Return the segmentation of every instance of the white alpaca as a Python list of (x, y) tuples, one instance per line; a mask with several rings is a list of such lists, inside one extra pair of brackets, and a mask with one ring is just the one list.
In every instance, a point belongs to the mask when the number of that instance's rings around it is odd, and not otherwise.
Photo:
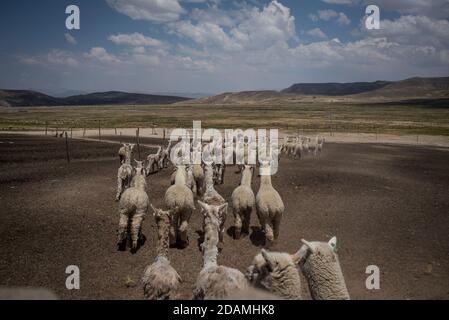
[(169, 159), (170, 159), (171, 144), (172, 142), (170, 140), (166, 148), (162, 150), (161, 156), (159, 162), (159, 166), (160, 170), (165, 169), (163, 168), (168, 168)]
[(126, 244), (128, 226), (130, 226), (130, 232), (132, 243), (132, 249), (136, 251), (141, 232), (142, 222), (147, 212), (149, 204), (149, 199), (147, 193), (147, 187), (144, 168), (137, 168), (135, 176), (133, 177), (132, 186), (124, 191), (120, 199), (119, 206), (119, 214), (120, 216), (118, 232), (118, 246)]
[(337, 251), (336, 244), (337, 240), (335, 236), (328, 242), (309, 242), (302, 239), (303, 245), (294, 256), (299, 263), (301, 269), (307, 281), (312, 298), (316, 300), (346, 300), (351, 299), (349, 295), (336, 251)]
[(147, 165), (147, 175), (158, 172), (160, 170), (159, 165), (162, 153), (162, 149), (159, 145), (158, 150), (155, 154), (152, 154), (148, 155), (147, 160), (148, 164)]
[(188, 225), (191, 215), (194, 209), (194, 200), (193, 193), (190, 188), (187, 187), (187, 177), (186, 166), (180, 164), (177, 168), (175, 179), (175, 184), (168, 188), (165, 194), (165, 203), (168, 209), (172, 209), (178, 207), (177, 213), (176, 211), (172, 220), (172, 226), (170, 232), (170, 244), (174, 244), (178, 242), (182, 246), (188, 246), (188, 236), (187, 238)]
[[(203, 202), (209, 205), (214, 205), (218, 206), (226, 203), (225, 199), (215, 190), (214, 185), (214, 171), (212, 165), (206, 165), (204, 171), (205, 169), (205, 191), (203, 195)], [(223, 241), (224, 230), (224, 226), (226, 219), (227, 215), (227, 211), (226, 211), (223, 219), (221, 220), (222, 224), (220, 227), (220, 241)]]
[(296, 259), (290, 254), (278, 252), (272, 252), (262, 249), (260, 253), (256, 255), (251, 265), (247, 270), (246, 275), (252, 285), (258, 288), (264, 289), (277, 296), (287, 299), (301, 299), (301, 282), (299, 273), (296, 264)]
[(204, 215), (204, 241), (202, 245), (203, 259), (203, 266), (197, 279), (193, 294), (195, 299), (221, 299), (226, 298), (236, 293), (241, 290), (246, 290), (248, 287), (248, 283), (244, 275), (239, 270), (219, 265), (217, 263), (219, 235), (221, 226), (226, 215), (227, 203), (217, 206), (208, 204), (198, 201)]
[(130, 159), (132, 155), (132, 151), (135, 145), (135, 144), (124, 143), (122, 147), (120, 148), (118, 153), (120, 161), (120, 164), (124, 164), (127, 157), (129, 152), (129, 157)]
[(262, 161), (260, 169), (261, 176), (259, 189), (256, 198), (256, 204), (257, 214), (262, 230), (263, 228), (268, 245), (270, 245), (277, 240), (281, 221), (285, 208), (282, 200), (279, 194), (272, 185), (270, 172), (270, 163), (266, 161)]
[(254, 167), (245, 164), (243, 171), (240, 185), (234, 190), (231, 197), (232, 201), (233, 210), (234, 218), (234, 238), (239, 239), (242, 232), (249, 235), (249, 229), (251, 214), (253, 209), (255, 205), (255, 197), (251, 187), (252, 178)]
[(119, 167), (117, 174), (117, 184), (116, 201), (119, 201), (121, 196), (124, 191), (125, 190), (130, 187), (131, 182), (133, 175), (133, 169), (131, 163), (132, 145), (126, 145), (125, 148), (125, 160), (123, 164)]

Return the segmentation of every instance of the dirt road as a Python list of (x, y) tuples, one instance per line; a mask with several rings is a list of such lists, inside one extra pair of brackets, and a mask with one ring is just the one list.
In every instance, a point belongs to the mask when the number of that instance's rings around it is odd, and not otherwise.
[[(432, 148), (373, 144), (326, 144), (323, 154), (316, 160), (310, 155), (299, 161), (283, 158), (279, 172), (272, 180), (287, 206), (277, 249), (294, 253), (299, 247), (301, 238), (312, 240), (327, 240), (336, 234), (338, 241), (338, 252), (351, 297), (355, 299), (408, 299), (449, 299), (449, 152)], [(118, 162), (116, 145), (112, 144), (74, 140), (70, 142), (72, 162), (66, 163), (64, 139), (48, 137), (9, 135), (0, 136), (0, 286), (42, 286), (54, 290), (59, 297), (66, 299), (139, 299), (143, 298), (140, 279), (146, 265), (153, 262), (157, 239), (154, 222), (150, 212), (142, 227), (147, 241), (136, 254), (118, 251), (115, 244), (118, 220), (117, 205), (114, 200)], [(192, 218), (189, 232), (190, 246), (183, 250), (171, 249), (169, 255), (173, 265), (183, 278), (182, 291), (184, 298), (191, 298), (191, 291), (201, 266), (201, 255), (198, 245), (201, 219), (197, 208)], [(262, 237), (255, 214), (252, 215), (252, 234), (236, 242), (228, 233), (218, 262), (244, 271), (262, 245)], [(170, 169), (149, 177), (149, 197), (154, 206), (162, 206), (164, 194), (169, 185)], [(373, 264), (379, 266), (381, 273), (381, 290), (371, 292), (365, 288), (366, 267)], [(81, 271), (81, 289), (70, 291), (65, 288), (65, 270), (68, 265), (78, 265)], [(239, 177), (232, 166), (227, 168), (224, 186), (216, 187), (224, 197), (229, 199), (233, 189), (238, 185)], [(259, 180), (255, 177), (252, 188), (257, 192)], [(232, 215), (228, 216), (227, 231), (232, 224)]]

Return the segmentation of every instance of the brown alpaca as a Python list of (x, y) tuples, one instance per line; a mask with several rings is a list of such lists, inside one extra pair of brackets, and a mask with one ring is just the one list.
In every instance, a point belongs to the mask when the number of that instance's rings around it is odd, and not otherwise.
[(158, 233), (157, 255), (155, 261), (151, 265), (147, 266), (142, 279), (145, 299), (158, 300), (176, 299), (178, 296), (178, 290), (181, 282), (181, 278), (175, 269), (172, 267), (168, 258), (169, 240), (169, 234), (171, 222), (173, 218), (173, 211), (178, 209), (166, 211), (154, 208), (151, 204), (151, 207), (154, 212), (153, 214), (157, 225)]

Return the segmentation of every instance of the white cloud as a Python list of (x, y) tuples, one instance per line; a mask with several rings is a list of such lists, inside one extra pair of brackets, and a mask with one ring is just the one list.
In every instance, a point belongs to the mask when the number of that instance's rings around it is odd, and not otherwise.
[(349, 25), (351, 21), (347, 16), (345, 13), (336, 11), (331, 9), (327, 9), (325, 10), (320, 10), (315, 14), (309, 14), (309, 18), (313, 21), (316, 22), (320, 20), (327, 21), (334, 20), (340, 25)]
[(318, 13), (318, 18), (321, 20), (328, 21), (332, 18), (338, 17), (338, 13), (334, 10), (328, 9), (324, 10), (319, 10)]
[(280, 42), (285, 42), (295, 37), (295, 21), (288, 8), (276, 1), (272, 1), (261, 10), (255, 7), (248, 10), (244, 11), (245, 17), (236, 25), (227, 31), (217, 23), (209, 22), (199, 22), (195, 24), (190, 21), (181, 21), (171, 24), (170, 27), (173, 33), (189, 38), (205, 47), (212, 48), (219, 48), (228, 51), (242, 50), (245, 49), (251, 50), (269, 47)]
[(102, 47), (93, 47), (89, 52), (84, 54), (84, 57), (90, 59), (96, 60), (102, 63), (119, 63), (120, 61), (118, 58), (113, 55), (109, 53)]
[(402, 14), (406, 14), (423, 15), (435, 18), (445, 18), (449, 17), (449, 1), (445, 0), (397, 0), (393, 1), (381, 0), (372, 0), (368, 1), (366, 0), (363, 4), (373, 4), (378, 5), (381, 11), (396, 11)]
[(338, 24), (343, 25), (349, 25), (351, 21), (344, 13), (340, 12), (338, 17), (336, 21), (337, 21)]
[(75, 45), (77, 44), (77, 40), (70, 34), (69, 33), (65, 33), (64, 35), (66, 40), (69, 44)]
[(109, 40), (118, 45), (142, 46), (147, 46), (160, 47), (164, 44), (162, 42), (156, 39), (149, 37), (142, 35), (144, 34), (138, 33), (134, 33), (130, 34), (122, 34), (112, 35), (108, 37)]
[(404, 14), (422, 15), (437, 18), (447, 18), (449, 15), (449, 1), (445, 0), (374, 0), (321, 0), (324, 2), (330, 4), (353, 5), (361, 4), (365, 6), (370, 5), (378, 5), (381, 11), (395, 11)]
[[(446, 74), (449, 67), (449, 21), (409, 15), (394, 19), (381, 21), (381, 30), (366, 30), (360, 26), (357, 40), (329, 39), (321, 28), (312, 28), (299, 34), (315, 37), (317, 41), (310, 43), (296, 41), (295, 18), (287, 7), (275, 0), (267, 4), (258, 6), (239, 3), (239, 10), (234, 10), (236, 6), (223, 8), (209, 2), (186, 19), (168, 22), (161, 30), (167, 30), (181, 39), (174, 38), (169, 47), (160, 40), (151, 38), (139, 33), (120, 33), (109, 36), (109, 40), (121, 46), (114, 48), (113, 54), (100, 46), (93, 47), (86, 54), (53, 50), (44, 55), (21, 57), (22, 63), (42, 66), (58, 75), (67, 72), (67, 66), (78, 66), (71, 69), (67, 78), (88, 86), (135, 91), (156, 90), (213, 92), (227, 90), (246, 90), (266, 88), (282, 88), (299, 81), (349, 81), (405, 78), (411, 76), (441, 76)], [(333, 9), (312, 15), (318, 20), (327, 19), (333, 23), (347, 24), (344, 13)]]
[(392, 41), (402, 44), (426, 45), (438, 47), (449, 47), (449, 21), (443, 19), (439, 20), (435, 20), (425, 16), (416, 16), (406, 15), (394, 20), (381, 20), (380, 30), (367, 30), (362, 26), (360, 29), (362, 35), (366, 37), (385, 37)]
[(309, 30), (305, 32), (307, 35), (314, 37), (321, 38), (327, 38), (327, 35), (319, 28), (316, 28)]
[(321, 0), (324, 2), (330, 4), (353, 4), (359, 2), (359, 0)]
[(313, 22), (317, 22), (319, 19), (317, 15), (315, 14), (310, 14), (308, 15), (309, 17)]
[(107, 4), (119, 12), (126, 15), (135, 20), (147, 20), (155, 22), (166, 22), (178, 20), (181, 14), (185, 13), (185, 11), (181, 6), (177, 0), (106, 0)]
[(212, 47), (217, 47), (221, 49), (228, 50), (234, 50), (239, 48), (238, 44), (234, 42), (226, 32), (219, 25), (207, 22), (198, 23), (196, 25), (189, 21), (181, 21), (171, 25), (172, 30), (177, 34), (189, 38), (198, 44), (205, 46)]
[(37, 65), (53, 67), (53, 66), (76, 67), (79, 65), (78, 59), (68, 52), (62, 50), (54, 49), (43, 55), (29, 56), (20, 56), (19, 59), (20, 62), (30, 65)]

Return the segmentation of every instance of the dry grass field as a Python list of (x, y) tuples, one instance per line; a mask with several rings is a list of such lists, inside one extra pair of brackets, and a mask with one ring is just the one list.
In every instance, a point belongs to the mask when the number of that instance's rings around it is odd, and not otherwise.
[(438, 135), (449, 136), (449, 105), (445, 102), (433, 104), (423, 102), (409, 105), (403, 104), (370, 104), (310, 103), (275, 105), (189, 105), (113, 106), (69, 107), (7, 108), (0, 108), (0, 128), (7, 130), (21, 130), (40, 129), (44, 128), (46, 123), (51, 128), (97, 128), (99, 120), (103, 128), (115, 128), (158, 127), (184, 127), (191, 128), (193, 120), (202, 120), (203, 127), (224, 128), (277, 128), (288, 131), (295, 132), (299, 130), (303, 132), (331, 131), (336, 132), (359, 132), (374, 133)]

